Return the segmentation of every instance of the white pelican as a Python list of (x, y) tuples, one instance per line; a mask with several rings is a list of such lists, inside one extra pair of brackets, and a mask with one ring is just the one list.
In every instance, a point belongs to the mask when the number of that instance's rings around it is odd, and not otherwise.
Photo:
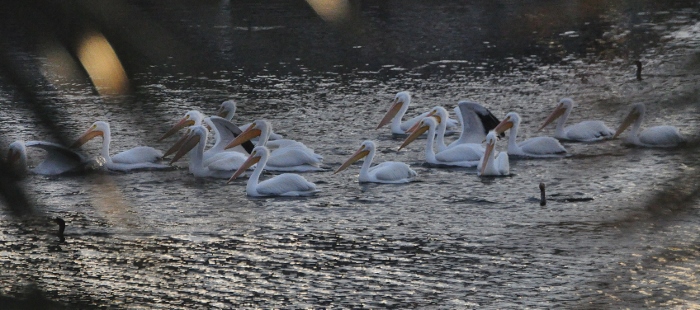
[(103, 140), (101, 152), (101, 156), (105, 159), (105, 167), (110, 170), (123, 171), (127, 171), (139, 169), (162, 169), (171, 168), (170, 166), (161, 164), (153, 163), (163, 158), (163, 153), (151, 147), (141, 146), (124, 151), (113, 156), (109, 154), (109, 147), (111, 139), (110, 127), (108, 123), (103, 121), (97, 121), (84, 133), (74, 142), (71, 148), (75, 148), (79, 147), (96, 136), (102, 136)]
[(435, 154), (433, 147), (436, 128), (438, 126), (439, 120), (434, 116), (422, 119), (415, 127), (416, 128), (405, 140), (398, 150), (400, 150), (409, 144), (421, 135), (428, 131), (426, 146), (425, 150), (426, 162), (437, 165), (468, 167), (475, 167), (484, 153), (468, 145), (464, 144), (456, 146)]
[(303, 177), (297, 174), (285, 173), (278, 175), (259, 183), (259, 178), (267, 161), (270, 157), (270, 151), (264, 146), (256, 146), (248, 159), (231, 177), (228, 182), (230, 182), (237, 177), (254, 164), (258, 163), (247, 182), (246, 191), (247, 195), (256, 197), (263, 196), (309, 196), (318, 192), (314, 183), (309, 182)]
[(546, 157), (559, 157), (566, 154), (566, 150), (557, 139), (550, 137), (536, 137), (528, 139), (519, 143), (516, 142), (520, 121), (520, 116), (514, 112), (509, 112), (502, 122), (498, 124), (494, 130), (496, 134), (500, 134), (509, 129), (510, 131), (508, 142), (508, 155), (512, 156), (527, 157), (537, 157), (541, 158)]
[(408, 165), (401, 162), (383, 162), (372, 167), (370, 166), (376, 152), (376, 146), (373, 141), (367, 140), (362, 143), (360, 148), (344, 163), (333, 173), (335, 174), (344, 170), (353, 163), (365, 157), (366, 157), (360, 171), (359, 178), (359, 182), (390, 183), (404, 183), (409, 182), (418, 174)]
[(626, 128), (632, 125), (632, 128), (625, 142), (626, 143), (646, 147), (674, 147), (686, 141), (685, 138), (682, 136), (677, 127), (666, 125), (647, 128), (640, 132), (640, 127), (645, 115), (645, 106), (641, 103), (633, 104), (631, 110), (612, 138), (615, 138), (621, 134)]
[(494, 131), (490, 131), (486, 136), (485, 141), (487, 146), (486, 147), (485, 153), (477, 167), (478, 175), (481, 176), (500, 176), (509, 174), (509, 158), (507, 152), (500, 152), (496, 158), (495, 153), (495, 144), (497, 140), (497, 135)]
[(539, 131), (558, 118), (559, 120), (556, 126), (555, 137), (558, 139), (575, 141), (588, 142), (597, 141), (613, 137), (614, 132), (601, 121), (588, 120), (580, 122), (576, 124), (564, 127), (564, 125), (575, 105), (573, 100), (569, 98), (563, 98), (552, 112), (540, 127), (538, 130)]
[[(467, 154), (483, 154), (485, 148), (479, 143), (453, 143), (448, 146), (445, 144), (444, 139), (447, 125), (442, 120), (450, 118), (447, 110), (440, 106), (436, 106), (428, 112), (427, 117), (434, 116), (438, 116), (435, 118), (439, 121), (436, 133), (436, 142), (439, 154), (446, 151), (450, 148), (457, 147)], [(409, 131), (410, 132), (419, 126), (414, 125)], [(478, 158), (466, 158), (469, 159), (478, 160)], [(445, 155), (436, 155), (440, 157)], [(473, 149), (471, 150), (465, 150), (467, 149)]]
[(247, 156), (238, 152), (221, 152), (217, 159), (207, 164), (203, 163), (204, 155), (204, 150), (207, 140), (208, 131), (204, 126), (198, 125), (188, 127), (185, 140), (181, 147), (171, 161), (171, 164), (176, 161), (189, 152), (189, 171), (196, 177), (230, 178), (237, 169), (247, 160)]
[[(233, 122), (233, 118), (237, 109), (237, 105), (235, 101), (231, 99), (232, 100), (227, 100), (223, 102), (217, 112), (217, 116), (221, 117), (229, 121)], [(274, 140), (283, 139), (283, 136), (277, 133), (271, 132), (269, 140)], [(253, 123), (250, 123), (239, 126), (241, 130), (245, 130)]]
[(469, 101), (460, 101), (455, 109), (455, 112), (459, 117), (462, 130), (458, 139), (451, 143), (449, 147), (459, 144), (470, 143), (481, 144), (484, 140), (487, 133), (497, 126), (501, 122), (489, 110), (478, 103)]
[[(287, 142), (287, 145), (280, 147), (272, 152), (264, 168), (271, 171), (319, 171), (324, 169), (319, 167), (323, 157), (301, 143), (293, 140), (285, 139), (278, 140), (278, 142)], [(269, 134), (272, 130), (272, 126), (267, 120), (256, 120), (244, 131), (225, 148), (230, 148), (239, 145), (243, 142), (259, 136), (259, 140), (255, 146), (266, 146), (269, 138)]]
[[(411, 102), (411, 97), (409, 91), (404, 91), (396, 94), (396, 95), (389, 109), (377, 127), (377, 130), (391, 121), (391, 130), (393, 134), (408, 134), (407, 130), (414, 126), (419, 121), (427, 116), (428, 112), (422, 114), (404, 122), (401, 121)], [(449, 119), (447, 123), (447, 127), (452, 127), (457, 126), (457, 121)]]
[[(70, 149), (58, 144), (44, 141), (16, 141), (10, 144), (8, 151), (7, 159), (9, 164), (17, 163), (22, 171), (28, 170), (29, 173), (44, 175), (57, 175), (65, 173), (76, 172), (88, 169), (94, 169), (101, 166), (105, 161), (100, 157), (89, 160), (82, 155)], [(46, 151), (46, 155), (43, 161), (39, 163), (35, 168), (28, 169), (27, 162), (27, 152), (26, 147), (40, 148)]]

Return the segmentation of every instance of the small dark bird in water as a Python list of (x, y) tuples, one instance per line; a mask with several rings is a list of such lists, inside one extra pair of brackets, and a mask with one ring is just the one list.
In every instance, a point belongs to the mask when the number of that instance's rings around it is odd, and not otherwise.
[(61, 218), (57, 217), (53, 220), (59, 225), (59, 231), (58, 229), (57, 236), (59, 237), (60, 241), (61, 242), (65, 242), (64, 232), (65, 230), (65, 221)]
[(633, 63), (637, 66), (636, 76), (637, 80), (641, 81), (642, 79), (641, 73), (642, 71), (642, 65), (641, 61), (637, 60)]
[(541, 194), (540, 205), (545, 207), (546, 203), (545, 185), (542, 181), (539, 185), (540, 190)]

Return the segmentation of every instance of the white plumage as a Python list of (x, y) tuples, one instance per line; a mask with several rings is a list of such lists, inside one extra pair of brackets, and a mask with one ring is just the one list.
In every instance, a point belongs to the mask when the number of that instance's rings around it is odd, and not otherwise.
[(495, 144), (497, 140), (497, 134), (492, 130), (485, 138), (486, 148), (485, 153), (477, 167), (478, 176), (501, 176), (509, 174), (509, 155), (505, 152), (499, 152), (497, 157), (495, 154)]
[[(15, 141), (9, 146), (7, 159), (9, 163), (17, 163), (19, 170), (42, 175), (57, 175), (98, 168), (104, 164), (104, 160), (101, 156), (93, 159), (88, 159), (82, 155), (70, 149), (58, 144), (44, 141)], [(46, 151), (46, 155), (40, 163), (33, 168), (28, 168), (28, 158), (26, 147), (38, 148)]]
[(567, 120), (575, 105), (573, 100), (569, 98), (562, 98), (554, 110), (548, 117), (538, 130), (541, 130), (550, 123), (557, 119), (560, 119), (557, 123), (554, 136), (559, 139), (566, 140), (586, 142), (600, 141), (601, 140), (611, 138), (615, 133), (601, 121), (590, 120), (584, 121), (568, 126), (564, 127)]
[(645, 115), (645, 106), (641, 103), (633, 104), (631, 110), (615, 133), (614, 138), (618, 137), (628, 126), (633, 125), (631, 130), (624, 143), (647, 147), (674, 147), (686, 141), (677, 127), (666, 125), (651, 127), (639, 132), (642, 123)]
[(199, 177), (230, 178), (237, 169), (241, 167), (243, 163), (247, 160), (247, 156), (238, 152), (223, 152), (219, 153), (216, 159), (212, 160), (208, 163), (204, 163), (204, 148), (206, 144), (208, 132), (206, 128), (200, 125), (196, 125), (188, 128), (186, 135), (186, 139), (177, 153), (170, 162), (173, 163), (189, 152), (189, 170), (194, 176)]
[(258, 164), (247, 181), (246, 190), (247, 195), (255, 197), (266, 196), (309, 196), (318, 192), (315, 184), (308, 181), (303, 177), (297, 174), (287, 173), (281, 174), (260, 182), (259, 179), (265, 165), (270, 156), (269, 150), (264, 146), (256, 146), (248, 159), (233, 175), (229, 180), (229, 182), (241, 175), (243, 172), (254, 164)]
[[(411, 102), (411, 97), (409, 91), (404, 91), (396, 94), (396, 95), (389, 109), (377, 127), (377, 129), (391, 122), (391, 130), (393, 134), (408, 134), (407, 130), (414, 126), (419, 121), (427, 116), (429, 112), (427, 112), (403, 122), (402, 119), (406, 112)], [(447, 121), (447, 127), (453, 127), (458, 125), (457, 121), (451, 119)]]
[(154, 163), (164, 157), (162, 152), (151, 147), (143, 146), (139, 146), (119, 153), (110, 157), (110, 148), (111, 136), (110, 127), (108, 123), (101, 121), (97, 121), (82, 135), (74, 142), (71, 148), (75, 148), (80, 146), (95, 137), (99, 136), (103, 136), (103, 141), (100, 155), (105, 159), (105, 167), (110, 170), (123, 171), (127, 171), (141, 169), (164, 169), (169, 168), (171, 166)]
[(358, 150), (334, 172), (334, 174), (342, 171), (358, 160), (365, 158), (364, 162), (360, 170), (359, 178), (359, 182), (390, 183), (404, 183), (409, 182), (418, 174), (405, 163), (392, 161), (380, 163), (372, 167), (370, 167), (376, 153), (376, 144), (372, 141), (368, 140), (363, 142)]
[(509, 112), (504, 119), (494, 130), (497, 134), (501, 134), (506, 130), (510, 129), (508, 141), (508, 155), (513, 156), (542, 158), (545, 157), (559, 157), (566, 154), (566, 150), (557, 139), (550, 137), (536, 137), (528, 139), (519, 143), (516, 142), (520, 123), (520, 116), (514, 112)]
[(436, 130), (439, 121), (434, 117), (428, 117), (423, 119), (416, 125), (416, 129), (405, 139), (399, 150), (405, 147), (421, 135), (428, 131), (426, 146), (425, 151), (426, 162), (436, 165), (468, 167), (473, 167), (477, 165), (484, 151), (482, 146), (475, 147), (473, 144), (460, 144), (443, 151), (436, 154), (433, 148)]

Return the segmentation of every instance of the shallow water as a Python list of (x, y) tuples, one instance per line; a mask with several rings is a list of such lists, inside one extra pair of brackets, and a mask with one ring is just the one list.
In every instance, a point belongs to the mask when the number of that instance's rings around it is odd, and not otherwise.
[[(155, 141), (189, 108), (212, 114), (223, 99), (234, 98), (239, 102), (236, 120), (243, 123), (259, 118), (270, 119), (278, 133), (305, 143), (323, 156), (326, 171), (303, 174), (322, 191), (311, 198), (247, 198), (244, 179), (227, 184), (222, 180), (193, 178), (186, 169), (49, 177), (31, 175), (21, 182), (36, 206), (35, 216), (18, 218), (8, 211), (0, 212), (0, 294), (18, 298), (32, 284), (50, 299), (63, 303), (103, 307), (172, 309), (252, 307), (549, 308), (698, 307), (699, 215), (696, 201), (698, 160), (693, 147), (666, 150), (624, 147), (619, 139), (592, 144), (565, 143), (570, 157), (541, 160), (511, 160), (511, 177), (478, 178), (475, 169), (440, 168), (423, 165), (424, 139), (397, 153), (402, 137), (392, 136), (387, 128), (374, 129), (397, 91), (410, 90), (414, 96), (410, 115), (440, 104), (451, 110), (459, 99), (470, 99), (482, 103), (500, 118), (512, 110), (522, 115), (520, 139), (554, 132), (549, 128), (538, 134), (535, 130), (561, 97), (570, 96), (579, 103), (569, 120), (600, 119), (615, 129), (633, 102), (647, 104), (647, 125), (674, 124), (691, 140), (697, 137), (699, 19), (696, 2), (668, 5), (644, 1), (634, 8), (559, 4), (522, 7), (511, 3), (499, 8), (450, 3), (435, 7), (409, 1), (402, 5), (370, 5), (357, 9), (348, 25), (364, 20), (364, 28), (323, 24), (308, 7), (275, 3), (267, 7), (246, 3), (141, 5), (140, 13), (161, 18), (159, 23), (211, 56), (220, 68), (193, 73), (164, 61), (131, 72), (134, 94), (109, 100), (97, 96), (87, 84), (54, 82), (39, 97), (57, 99), (60, 113), (53, 118), (74, 140), (96, 119), (110, 119), (113, 151), (146, 144), (165, 150), (175, 141)], [(331, 173), (367, 139), (376, 140), (380, 150), (377, 161), (405, 161), (420, 174), (415, 182), (398, 185), (357, 184), (357, 164), (338, 174)], [(0, 135), (6, 140), (51, 139), (51, 131), (46, 131), (8, 85), (0, 101)], [(49, 217), (61, 216), (68, 223), (66, 243), (57, 243)], [(407, 27), (411, 22), (424, 26), (420, 12), (440, 16), (434, 27)], [(644, 81), (636, 81), (631, 61), (638, 58), (645, 62)], [(29, 65), (45, 60), (41, 54), (14, 53)], [(547, 183), (548, 204), (540, 207), (538, 183)], [(485, 23), (507, 17), (525, 24), (515, 32), (507, 22)], [(100, 142), (90, 141), (82, 150), (95, 155)], [(456, 27), (467, 12), (473, 20)], [(562, 17), (577, 16), (573, 23), (561, 23)], [(251, 16), (250, 25), (240, 21), (240, 15)], [(400, 41), (403, 49), (387, 49)]]

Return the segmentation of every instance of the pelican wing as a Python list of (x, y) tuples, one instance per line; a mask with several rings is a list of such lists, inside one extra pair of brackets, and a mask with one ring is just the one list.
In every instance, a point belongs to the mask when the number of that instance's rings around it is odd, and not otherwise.
[(475, 161), (479, 161), (483, 155), (485, 150), (483, 146), (479, 144), (468, 143), (462, 144), (455, 145), (435, 155), (437, 160), (443, 162), (449, 163), (450, 162)]
[(314, 153), (311, 149), (300, 147), (285, 147), (275, 150), (271, 155), (266, 166), (287, 167), (305, 165), (318, 165), (321, 163), (320, 156)]
[(207, 166), (208, 169), (214, 171), (230, 171), (232, 175), (237, 169), (241, 167), (243, 163), (247, 160), (247, 156), (241, 153), (237, 152), (223, 152), (217, 154), (214, 159)]
[(308, 180), (297, 174), (285, 173), (258, 183), (256, 189), (259, 194), (267, 196), (303, 196), (310, 195), (317, 192), (315, 184), (307, 181)]
[(500, 175), (508, 175), (510, 166), (509, 165), (509, 157), (507, 153), (508, 152), (500, 152), (496, 158), (495, 162), (497, 168)]
[(684, 142), (685, 138), (682, 136), (677, 127), (665, 125), (663, 126), (657, 126), (648, 128), (643, 130), (639, 135), (639, 140), (642, 144), (650, 146), (665, 147), (672, 147)]
[(160, 160), (163, 156), (162, 152), (151, 147), (145, 146), (140, 146), (119, 153), (111, 157), (114, 163), (134, 164), (141, 163), (151, 163)]
[(35, 167), (32, 171), (38, 174), (53, 175), (64, 173), (75, 169), (81, 166), (85, 160), (84, 156), (70, 149), (58, 144), (44, 141), (29, 141), (25, 143), (26, 147), (40, 148), (47, 152), (45, 159), (40, 164)]
[[(242, 129), (237, 126), (231, 122), (223, 118), (216, 116), (209, 117), (215, 126), (220, 135), (222, 142), (224, 146), (231, 142), (236, 137), (242, 133)], [(254, 147), (253, 142), (247, 141), (242, 144), (243, 148), (249, 155)]]
[(564, 139), (571, 140), (587, 142), (598, 141), (603, 139), (610, 138), (614, 135), (614, 131), (609, 128), (601, 121), (595, 121), (591, 120), (589, 121), (585, 121), (572, 125), (566, 127), (565, 130)]
[(377, 181), (384, 182), (408, 182), (418, 174), (406, 164), (401, 162), (383, 162), (369, 169), (369, 174), (375, 177)]
[(537, 156), (555, 156), (562, 155), (566, 154), (566, 149), (561, 145), (559, 141), (551, 137), (535, 137), (524, 141), (518, 144), (526, 155)]

